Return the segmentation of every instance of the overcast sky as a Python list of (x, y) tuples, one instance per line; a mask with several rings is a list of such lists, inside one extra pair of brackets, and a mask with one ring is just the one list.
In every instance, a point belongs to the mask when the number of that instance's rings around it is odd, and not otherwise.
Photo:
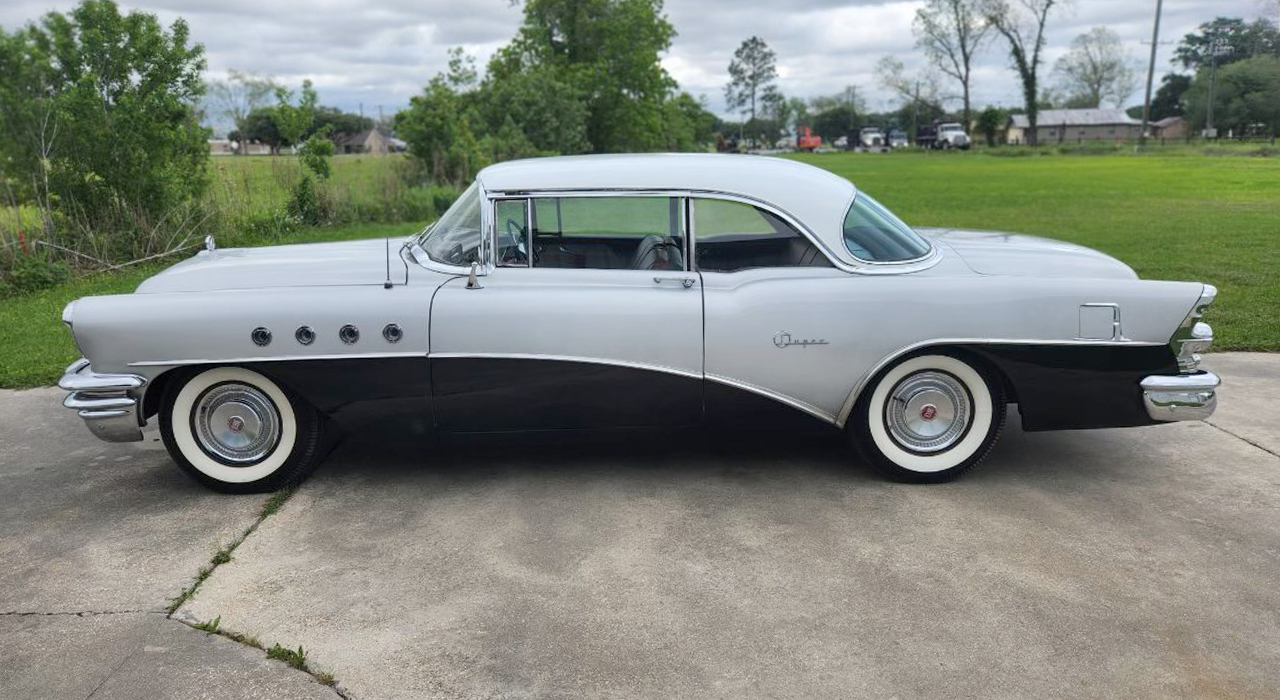
[[(180, 15), (189, 21), (194, 39), (205, 44), (211, 78), (218, 78), (230, 67), (269, 75), (294, 86), (309, 77), (319, 88), (321, 102), (374, 116), (399, 110), (444, 65), (448, 47), (461, 45), (484, 61), (495, 49), (509, 41), (521, 19), (520, 9), (506, 0), (217, 0), (153, 0), (121, 5), (155, 13), (167, 24)], [(896, 54), (911, 68), (923, 60), (912, 44), (911, 21), (922, 0), (800, 0), (793, 3), (755, 0), (668, 0), (665, 11), (679, 34), (662, 62), (685, 90), (705, 98), (713, 112), (724, 113), (723, 88), (731, 55), (744, 38), (759, 34), (777, 53), (781, 90), (789, 96), (809, 97), (838, 92), (848, 85), (856, 86), (872, 110), (891, 107), (889, 98), (875, 83), (873, 68), (882, 55)], [(1135, 60), (1145, 69), (1156, 0), (1071, 0), (1051, 17), (1046, 66), (1067, 50), (1072, 37), (1103, 24), (1118, 33)], [(1157, 76), (1171, 69), (1172, 44), (1200, 24), (1217, 16), (1252, 17), (1275, 12), (1276, 0), (1164, 0)], [(974, 104), (1020, 104), (1017, 79), (1008, 66), (1007, 53), (1000, 41), (993, 41), (978, 59), (974, 83)], [(0, 26), (10, 29), (33, 20), (52, 9), (67, 9), (75, 3), (45, 0), (5, 0), (0, 6)], [(1140, 91), (1128, 103), (1141, 102)]]

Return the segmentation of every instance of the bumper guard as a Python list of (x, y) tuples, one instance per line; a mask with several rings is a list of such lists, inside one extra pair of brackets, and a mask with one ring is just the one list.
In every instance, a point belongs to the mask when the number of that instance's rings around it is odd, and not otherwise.
[(1154, 420), (1162, 422), (1205, 419), (1212, 415), (1216, 407), (1216, 389), (1221, 383), (1219, 377), (1211, 372), (1202, 371), (1195, 374), (1164, 376), (1148, 376), (1141, 381), (1144, 404), (1149, 415)]
[(138, 375), (126, 374), (100, 374), (93, 372), (88, 360), (82, 358), (68, 366), (58, 385), (69, 393), (62, 405), (74, 409), (94, 434), (100, 439), (111, 442), (124, 442), (139, 441), (143, 439), (137, 409), (146, 379)]

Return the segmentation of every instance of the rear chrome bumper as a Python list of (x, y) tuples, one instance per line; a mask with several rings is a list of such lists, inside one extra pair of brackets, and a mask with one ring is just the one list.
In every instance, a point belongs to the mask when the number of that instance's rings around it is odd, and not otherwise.
[(110, 442), (126, 442), (143, 440), (137, 411), (146, 378), (130, 374), (100, 374), (93, 372), (88, 360), (82, 358), (68, 366), (58, 385), (69, 393), (62, 405), (74, 409), (94, 434), (101, 439)]
[(1141, 381), (1144, 404), (1151, 419), (1162, 422), (1205, 419), (1212, 415), (1216, 407), (1216, 389), (1221, 383), (1219, 377), (1211, 372), (1203, 371), (1195, 374), (1162, 376), (1148, 376)]

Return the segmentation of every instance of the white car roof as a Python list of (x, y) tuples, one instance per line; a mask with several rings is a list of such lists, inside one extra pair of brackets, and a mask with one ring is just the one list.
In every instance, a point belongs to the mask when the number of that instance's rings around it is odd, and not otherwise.
[(850, 181), (823, 169), (786, 159), (764, 156), (725, 154), (626, 154), (551, 157), (509, 161), (485, 167), (476, 178), (487, 192), (561, 191), (570, 190), (681, 190), (725, 193), (759, 200), (781, 210), (806, 227), (832, 252), (849, 264), (856, 264), (842, 242), (844, 216), (855, 194), (855, 187)]

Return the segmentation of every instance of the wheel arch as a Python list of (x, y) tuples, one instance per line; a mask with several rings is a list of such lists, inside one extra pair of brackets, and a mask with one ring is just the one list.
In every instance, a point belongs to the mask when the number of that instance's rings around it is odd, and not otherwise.
[(873, 386), (878, 379), (899, 363), (913, 357), (930, 354), (944, 354), (953, 356), (972, 364), (976, 368), (1000, 382), (1005, 404), (1017, 403), (1016, 387), (997, 358), (979, 350), (980, 346), (971, 342), (936, 340), (908, 346), (885, 356), (862, 376), (850, 392), (837, 416), (836, 425), (841, 428), (846, 428), (850, 415), (869, 387)]

